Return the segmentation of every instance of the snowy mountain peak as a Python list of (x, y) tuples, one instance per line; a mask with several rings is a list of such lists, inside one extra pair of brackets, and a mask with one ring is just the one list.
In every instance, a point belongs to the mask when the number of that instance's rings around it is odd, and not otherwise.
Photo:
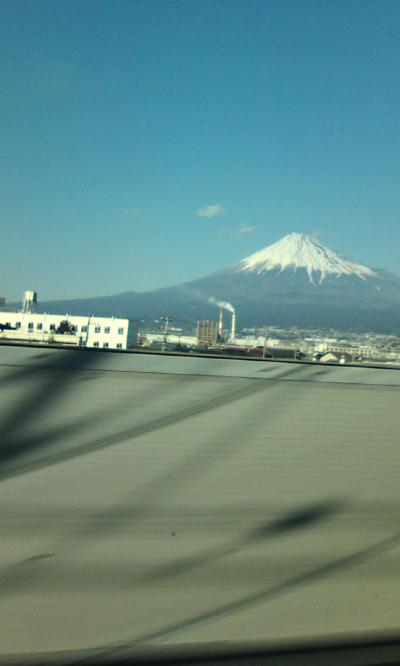
[(293, 270), (302, 269), (306, 270), (310, 280), (314, 284), (322, 282), (329, 273), (337, 276), (346, 275), (354, 275), (361, 279), (369, 277), (375, 277), (376, 273), (368, 267), (345, 258), (336, 252), (330, 249), (314, 238), (304, 234), (292, 233), (285, 236), (280, 240), (249, 256), (242, 260), (237, 266), (237, 271), (252, 271), (259, 274), (278, 268), (280, 272), (289, 269)]

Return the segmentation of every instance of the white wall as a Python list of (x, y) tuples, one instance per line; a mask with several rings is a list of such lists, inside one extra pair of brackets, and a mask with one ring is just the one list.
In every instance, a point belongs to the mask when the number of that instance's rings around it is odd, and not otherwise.
[[(48, 314), (13, 312), (0, 312), (0, 323), (4, 324), (8, 323), (14, 327), (19, 324), (18, 330), (0, 330), (0, 339), (5, 339), (46, 343), (52, 340), (58, 343), (70, 345), (116, 349), (126, 349), (129, 325), (129, 319), (111, 318), (91, 316), (56, 315)], [(76, 334), (56, 334), (55, 331), (63, 320), (67, 320), (70, 324), (76, 327)]]

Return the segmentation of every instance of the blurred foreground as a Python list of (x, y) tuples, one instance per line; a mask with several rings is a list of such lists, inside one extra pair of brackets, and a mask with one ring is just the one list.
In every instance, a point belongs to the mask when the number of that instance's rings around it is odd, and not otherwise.
[(2, 655), (104, 648), (110, 656), (132, 649), (226, 642), (230, 645), (367, 633), (398, 632), (400, 611), (399, 443), (400, 419), (400, 371), (225, 359), (111, 354), (2, 346), (0, 350), (1, 412), (0, 483), (0, 527), (2, 538), (0, 557), (0, 641)]

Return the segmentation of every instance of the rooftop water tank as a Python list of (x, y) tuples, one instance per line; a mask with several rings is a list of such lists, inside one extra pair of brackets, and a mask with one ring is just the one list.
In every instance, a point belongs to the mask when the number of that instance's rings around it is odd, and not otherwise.
[(37, 292), (33, 291), (25, 291), (24, 293), (22, 307), (22, 311), (25, 312), (31, 312), (35, 310), (37, 305)]

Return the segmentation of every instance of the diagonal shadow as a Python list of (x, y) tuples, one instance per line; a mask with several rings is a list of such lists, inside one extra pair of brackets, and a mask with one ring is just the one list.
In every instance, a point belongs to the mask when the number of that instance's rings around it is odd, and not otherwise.
[(178, 576), (197, 568), (211, 564), (221, 558), (232, 555), (252, 545), (308, 528), (337, 514), (344, 506), (344, 502), (332, 501), (321, 501), (289, 513), (274, 521), (262, 524), (239, 537), (224, 544), (204, 551), (197, 555), (179, 560), (152, 570), (143, 580), (156, 582), (161, 579)]
[[(91, 369), (97, 374), (96, 366), (100, 355), (89, 351), (79, 352), (68, 350), (56, 354), (48, 361), (49, 354), (40, 354), (39, 357), (45, 357), (46, 361), (38, 364), (25, 366), (10, 374), (6, 383), (16, 382), (27, 379), (39, 378), (31, 388), (28, 397), (21, 399), (15, 408), (9, 413), (0, 426), (1, 437), (0, 452), (0, 480), (18, 474), (34, 470), (94, 450), (96, 442), (101, 449), (102, 440), (118, 443), (118, 435), (114, 434), (107, 438), (100, 438), (93, 443), (89, 442), (26, 462), (18, 462), (23, 455), (37, 450), (41, 452), (54, 445), (56, 441), (64, 438), (68, 434), (79, 433), (79, 423), (81, 427), (90, 425), (92, 418), (88, 417), (69, 425), (32, 435), (28, 433), (30, 423), (39, 419), (70, 388), (73, 382), (90, 378), (84, 375)], [(142, 401), (151, 395), (153, 402), (157, 396), (164, 400), (163, 386), (160, 382), (159, 390), (154, 393), (154, 386), (141, 393)], [(178, 375), (175, 389), (169, 390), (168, 395), (169, 402), (173, 399), (173, 395), (181, 389)], [(193, 382), (193, 377), (182, 376), (182, 381)], [(102, 409), (103, 420), (107, 418), (107, 410)], [(15, 458), (17, 466), (8, 466)], [(131, 429), (119, 434), (126, 435)], [(127, 398), (127, 405), (131, 404)]]
[[(187, 483), (193, 475), (201, 474), (211, 463), (230, 455), (239, 446), (245, 445), (244, 440), (238, 439), (233, 447), (229, 437), (225, 437), (216, 444), (211, 439), (208, 445), (195, 452), (172, 470), (162, 473), (155, 483), (151, 483), (141, 501), (135, 503), (133, 509), (125, 501), (105, 514), (104, 519), (93, 524), (92, 520), (88, 521), (76, 532), (75, 537), (79, 540), (101, 534), (107, 534), (118, 529), (127, 521), (144, 516), (150, 507), (154, 507), (159, 501), (178, 481)], [(249, 380), (249, 382), (218, 397), (191, 407), (161, 420), (155, 427), (164, 427), (169, 424), (215, 408), (272, 386), (276, 386), (278, 382)], [(6, 441), (5, 460), (22, 455), (23, 451), (39, 449), (47, 446), (49, 442), (34, 441), (28, 437), (18, 439), (19, 431), (18, 426), (12, 426), (19, 413), (32, 412), (37, 416), (37, 407), (36, 396), (32, 396), (27, 405), (20, 406), (9, 418), (8, 437)], [(71, 370), (71, 365), (66, 363), (69, 359), (69, 353), (49, 379), (47, 375), (41, 384), (40, 405), (39, 411), (43, 411), (56, 397), (61, 395), (68, 385), (67, 381), (62, 384), (62, 389), (51, 391), (53, 387), (67, 373), (68, 380), (71, 374), (66, 369)], [(61, 540), (71, 548), (73, 541), (70, 534)], [(115, 443), (113, 437), (105, 439), (104, 444)], [(286, 374), (293, 374), (297, 369), (292, 367)], [(61, 452), (61, 456), (69, 457), (69, 452)], [(10, 447), (18, 443), (16, 452)], [(82, 369), (82, 359), (79, 359), (79, 368)], [(46, 400), (50, 390), (51, 395), (50, 400)], [(50, 369), (54, 368), (55, 363), (50, 363)], [(119, 433), (116, 441), (120, 441), (121, 433)], [(53, 552), (55, 548), (48, 548), (49, 552)], [(144, 432), (150, 425), (145, 424)], [(123, 439), (128, 434), (124, 430)], [(255, 418), (253, 427), (257, 427)], [(154, 422), (149, 428), (154, 429)], [(28, 569), (25, 575), (29, 578)], [(232, 430), (237, 430), (235, 425)]]
[[(260, 428), (257, 418), (251, 419), (248, 414), (243, 438), (231, 437), (238, 434), (238, 423), (233, 423), (224, 436), (217, 440), (211, 439), (206, 444), (199, 447), (181, 462), (163, 472), (147, 486), (140, 498), (127, 498), (116, 506), (98, 516), (95, 522), (91, 521), (83, 525), (76, 536), (80, 538), (92, 538), (105, 533), (110, 534), (124, 527), (126, 523), (141, 519), (171, 492), (176, 490), (177, 484), (181, 487), (190, 483), (193, 479), (199, 477), (213, 465), (234, 455), (238, 449), (246, 446), (246, 441), (251, 437), (252, 431)], [(248, 396), (270, 389), (279, 385), (279, 381), (263, 380), (249, 380), (249, 383), (210, 400), (185, 410), (181, 413), (171, 414), (171, 419), (160, 423), (161, 428), (166, 426), (225, 405)], [(291, 375), (303, 368), (290, 368), (284, 375)], [(282, 400), (281, 409), (287, 409), (289, 397), (284, 404)], [(273, 418), (277, 417), (278, 412), (274, 410)], [(144, 434), (141, 430), (138, 434)], [(257, 415), (259, 411), (257, 406)]]
[[(282, 537), (291, 532), (309, 527), (328, 518), (337, 513), (341, 506), (340, 502), (326, 501), (293, 511), (279, 519), (260, 526), (247, 532), (243, 535), (218, 549), (210, 549), (196, 558), (188, 559), (178, 564), (179, 568), (175, 571), (174, 567), (163, 567), (157, 570), (153, 570), (150, 574), (142, 577), (136, 575), (134, 583), (157, 583), (160, 579), (186, 572), (192, 569), (212, 562), (219, 558), (236, 552), (263, 540)], [(53, 557), (57, 557), (57, 549), (49, 549), (45, 548), (42, 552), (6, 566), (0, 569), (0, 586), (2, 595), (11, 594), (19, 590), (26, 590), (47, 577), (49, 572), (47, 561), (50, 557), (50, 566), (52, 566)], [(71, 574), (75, 571), (72, 567)]]
[[(213, 621), (273, 600), (285, 594), (290, 593), (299, 588), (309, 585), (377, 557), (400, 545), (400, 534), (398, 533), (379, 542), (345, 556), (338, 558), (295, 576), (275, 585), (268, 587), (233, 601), (221, 605), (202, 613), (190, 616), (180, 621), (166, 625), (155, 630), (131, 639), (118, 646), (104, 646), (101, 656), (114, 658), (133, 649), (137, 645), (145, 643), (153, 643), (157, 641), (208, 622)], [(94, 663), (89, 659), (80, 663)], [(101, 663), (98, 654), (96, 663)]]
[(75, 352), (71, 354), (56, 354), (54, 359), (33, 368), (29, 368), (30, 376), (34, 373), (40, 373), (40, 380), (35, 382), (34, 386), (27, 397), (16, 404), (4, 419), (0, 426), (1, 437), (0, 450), (0, 468), (12, 460), (17, 459), (26, 452), (46, 448), (52, 444), (52, 440), (46, 440), (42, 437), (32, 438), (26, 432), (29, 425), (33, 420), (37, 420), (47, 410), (68, 390), (77, 377), (76, 369), (91, 367), (96, 363), (95, 355), (85, 352)]
[[(246, 446), (246, 438), (237, 438), (232, 440), (228, 431), (227, 435), (216, 442), (211, 438), (207, 445), (195, 450), (193, 454), (184, 459), (181, 464), (162, 472), (156, 480), (149, 484), (144, 493), (139, 500), (125, 500), (100, 516), (100, 520), (91, 518), (87, 520), (71, 533), (67, 531), (56, 544), (49, 545), (45, 548), (46, 552), (59, 552), (60, 547), (64, 546), (69, 550), (81, 544), (82, 540), (110, 534), (124, 527), (126, 523), (139, 519), (143, 519), (150, 510), (159, 504), (161, 499), (167, 495), (171, 490), (175, 490), (177, 483), (189, 484), (193, 477), (200, 475), (219, 460), (223, 460), (234, 453), (238, 447)], [(205, 404), (195, 405), (193, 409), (197, 413), (200, 408), (200, 413), (259, 391), (263, 391), (268, 387), (278, 385), (269, 381), (251, 382), (209, 401)], [(7, 588), (17, 583), (21, 574), (27, 583), (31, 576), (39, 576), (41, 570), (36, 568), (25, 568), (19, 572), (18, 567), (12, 576), (11, 572), (15, 569), (10, 570), (10, 579)], [(254, 429), (258, 427), (257, 419), (248, 419)], [(232, 433), (237, 433), (237, 426), (235, 422), (231, 427)], [(249, 437), (251, 433), (246, 423), (246, 433)], [(194, 414), (184, 412), (185, 419)], [(290, 374), (294, 371), (292, 367)]]

